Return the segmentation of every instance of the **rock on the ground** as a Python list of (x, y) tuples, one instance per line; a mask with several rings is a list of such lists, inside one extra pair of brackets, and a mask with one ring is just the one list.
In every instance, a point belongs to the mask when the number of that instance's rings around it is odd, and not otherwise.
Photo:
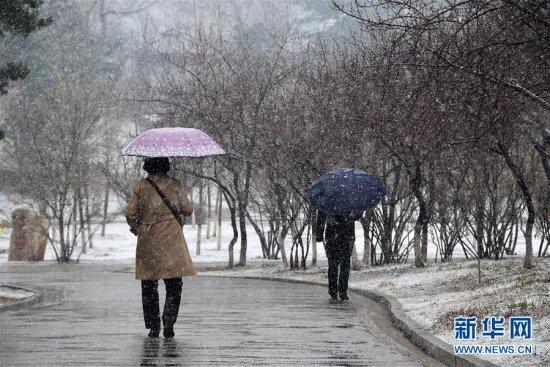
[(8, 261), (40, 261), (44, 260), (45, 249), (46, 251), (48, 223), (46, 219), (29, 209), (18, 208), (13, 211), (12, 216), (12, 231), (10, 239), (10, 248)]

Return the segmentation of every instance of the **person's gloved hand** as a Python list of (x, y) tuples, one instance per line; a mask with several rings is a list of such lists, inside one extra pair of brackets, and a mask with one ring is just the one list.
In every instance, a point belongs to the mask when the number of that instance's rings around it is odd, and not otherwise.
[(136, 236), (138, 235), (137, 229), (133, 227), (130, 227), (130, 232)]

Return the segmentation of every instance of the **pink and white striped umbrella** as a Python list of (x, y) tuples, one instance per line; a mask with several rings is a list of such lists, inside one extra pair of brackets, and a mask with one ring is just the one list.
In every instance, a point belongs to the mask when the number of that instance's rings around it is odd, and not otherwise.
[(159, 128), (149, 130), (141, 134), (134, 139), (126, 146), (121, 151), (122, 155), (130, 156), (153, 157), (202, 157), (214, 155), (222, 155), (226, 153), (213, 139), (203, 132), (197, 129), (176, 127), (174, 128)]

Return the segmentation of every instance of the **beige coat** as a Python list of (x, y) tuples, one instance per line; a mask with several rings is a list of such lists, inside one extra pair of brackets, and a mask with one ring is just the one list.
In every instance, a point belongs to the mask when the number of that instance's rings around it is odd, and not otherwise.
[[(136, 279), (162, 279), (196, 275), (195, 271), (182, 230), (177, 220), (148, 181), (142, 178), (133, 188), (126, 210), (126, 219), (131, 228), (138, 235), (136, 254)], [(182, 214), (189, 215), (194, 211), (181, 182), (164, 174), (156, 174), (149, 176), (157, 185), (174, 207), (178, 208)]]

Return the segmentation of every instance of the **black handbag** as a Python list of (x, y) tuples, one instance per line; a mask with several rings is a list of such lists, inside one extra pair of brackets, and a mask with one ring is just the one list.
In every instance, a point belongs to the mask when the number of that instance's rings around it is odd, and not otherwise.
[(156, 184), (155, 182), (148, 177), (146, 179), (151, 185), (155, 190), (160, 197), (163, 202), (168, 208), (172, 213), (180, 225), (182, 228), (184, 224), (181, 216), (179, 212), (172, 204)]

